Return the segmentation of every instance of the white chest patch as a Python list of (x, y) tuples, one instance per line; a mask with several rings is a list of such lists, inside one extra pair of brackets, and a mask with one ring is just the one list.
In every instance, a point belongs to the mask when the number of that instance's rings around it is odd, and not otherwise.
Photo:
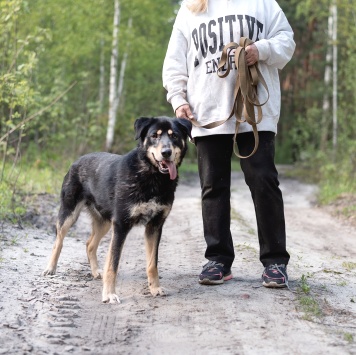
[(132, 207), (130, 211), (130, 217), (136, 220), (137, 223), (147, 224), (151, 219), (158, 215), (158, 214), (163, 212), (163, 217), (166, 218), (171, 210), (171, 206), (163, 205), (158, 203), (154, 200), (150, 200), (150, 201), (142, 203), (137, 204)]

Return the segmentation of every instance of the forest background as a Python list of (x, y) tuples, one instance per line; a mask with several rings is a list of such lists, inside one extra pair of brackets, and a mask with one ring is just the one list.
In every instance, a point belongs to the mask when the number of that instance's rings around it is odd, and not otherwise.
[[(25, 213), (29, 197), (39, 193), (58, 193), (62, 178), (71, 162), (79, 156), (90, 151), (109, 150), (122, 155), (135, 145), (133, 127), (135, 119), (140, 116), (173, 115), (172, 109), (166, 101), (166, 92), (162, 86), (161, 73), (162, 65), (179, 2), (172, 0), (99, 0), (93, 1), (73, 0), (0, 0), (0, 219), (7, 218), (16, 220)], [(326, 204), (341, 200), (348, 201), (341, 212), (354, 218), (356, 211), (356, 2), (352, 0), (278, 0), (295, 33), (296, 51), (292, 60), (280, 73), (282, 93), (282, 109), (277, 140), (277, 164), (293, 164), (293, 174), (320, 184), (320, 202)], [(195, 169), (195, 150), (192, 144), (183, 169)]]

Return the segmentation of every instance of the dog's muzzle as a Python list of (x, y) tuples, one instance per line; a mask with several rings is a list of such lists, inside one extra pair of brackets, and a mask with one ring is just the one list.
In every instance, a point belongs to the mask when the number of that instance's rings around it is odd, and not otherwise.
[(174, 162), (169, 160), (163, 160), (161, 161), (157, 161), (158, 165), (159, 171), (164, 174), (168, 174), (169, 172), (170, 178), (171, 180), (175, 180), (177, 176), (177, 171), (176, 166)]

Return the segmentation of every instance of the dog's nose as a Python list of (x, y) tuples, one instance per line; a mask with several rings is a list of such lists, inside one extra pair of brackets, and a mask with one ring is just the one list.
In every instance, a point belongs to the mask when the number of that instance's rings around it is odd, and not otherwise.
[(172, 154), (172, 149), (168, 148), (163, 148), (161, 151), (161, 155), (165, 158), (169, 158)]

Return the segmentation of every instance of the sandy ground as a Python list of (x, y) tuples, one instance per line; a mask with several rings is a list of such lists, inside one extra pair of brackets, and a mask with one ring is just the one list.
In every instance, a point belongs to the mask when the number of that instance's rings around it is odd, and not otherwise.
[[(133, 229), (124, 248), (118, 279), (118, 294), (122, 303), (115, 305), (101, 304), (101, 281), (92, 279), (85, 249), (85, 242), (89, 234), (90, 225), (84, 214), (65, 240), (56, 275), (52, 277), (42, 277), (41, 273), (47, 264), (54, 240), (54, 222), (59, 200), (50, 196), (41, 196), (38, 202), (37, 213), (32, 216), (33, 225), (16, 226), (0, 222), (0, 354), (199, 354), (356, 354), (356, 228), (343, 223), (315, 205), (316, 187), (280, 177), (284, 197), (289, 251), (292, 257), (288, 268), (291, 289), (275, 290), (261, 287), (262, 266), (259, 261), (255, 217), (249, 192), (240, 173), (233, 173), (232, 207), (233, 211), (232, 231), (236, 252), (236, 257), (232, 270), (235, 277), (221, 286), (203, 286), (198, 283), (198, 275), (204, 262), (205, 243), (203, 239), (200, 206), (200, 189), (196, 175), (182, 180), (177, 191), (174, 206), (164, 228), (159, 257), (161, 284), (168, 293), (166, 297), (151, 297), (146, 284), (143, 228)], [(99, 248), (99, 263), (103, 265), (110, 235), (107, 235)]]

